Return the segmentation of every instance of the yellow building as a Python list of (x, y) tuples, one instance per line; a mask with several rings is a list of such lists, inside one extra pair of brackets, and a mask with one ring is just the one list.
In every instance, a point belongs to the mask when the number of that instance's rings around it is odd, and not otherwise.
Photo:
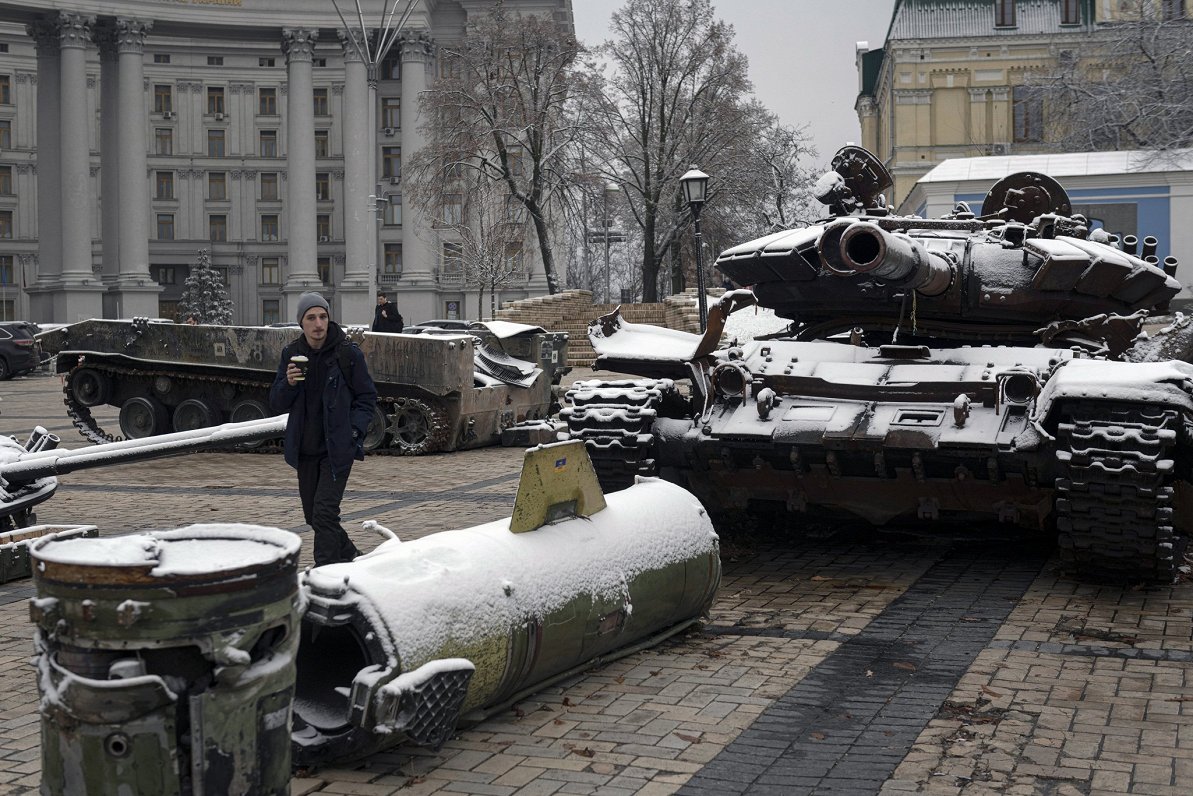
[[(857, 55), (860, 88), (856, 106), (862, 133), (862, 145), (876, 154), (890, 170), (896, 182), (888, 203), (899, 208), (919, 178), (945, 159), (993, 155), (1020, 155), (1047, 152), (1045, 108), (1025, 85), (1029, 74), (1049, 74), (1063, 58), (1085, 58), (1113, 33), (1113, 23), (1140, 12), (1135, 0), (897, 0), (884, 46), (872, 50), (860, 42)], [(1160, 19), (1184, 19), (1185, 0), (1141, 0), (1153, 4)]]

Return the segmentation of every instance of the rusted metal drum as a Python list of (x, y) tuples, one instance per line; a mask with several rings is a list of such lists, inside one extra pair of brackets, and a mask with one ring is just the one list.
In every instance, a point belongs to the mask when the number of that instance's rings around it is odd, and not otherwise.
[(212, 524), (108, 538), (65, 538), (54, 534), (31, 544), (36, 596), (31, 602), (42, 709), (42, 794), (287, 794), (290, 776), (290, 718), (295, 676), (294, 662), (303, 597), (298, 587), (299, 538), (290, 532), (261, 526)]

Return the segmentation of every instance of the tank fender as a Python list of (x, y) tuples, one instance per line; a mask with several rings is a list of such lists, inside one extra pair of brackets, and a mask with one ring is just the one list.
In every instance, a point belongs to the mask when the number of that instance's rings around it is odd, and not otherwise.
[(1066, 400), (1112, 400), (1172, 407), (1183, 413), (1186, 418), (1193, 418), (1193, 365), (1177, 361), (1129, 363), (1087, 359), (1072, 359), (1060, 363), (1044, 385), (1036, 401), (1034, 419), (1046, 426), (1058, 406)]

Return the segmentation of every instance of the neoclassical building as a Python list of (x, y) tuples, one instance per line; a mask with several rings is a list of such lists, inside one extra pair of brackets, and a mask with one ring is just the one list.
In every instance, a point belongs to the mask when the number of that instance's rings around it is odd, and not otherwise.
[[(886, 39), (878, 49), (860, 42), (856, 53), (860, 89), (856, 104), (864, 146), (880, 157), (896, 181), (890, 203), (898, 208), (920, 178), (946, 159), (982, 156), (1026, 155), (1046, 152), (1044, 108), (1039, 98), (1024, 88), (1028, 74), (1053, 70), (1059, 59), (1084, 56), (1115, 34), (1113, 23), (1129, 16), (1134, 5), (1117, 0), (896, 0)], [(1155, 4), (1163, 19), (1184, 19), (1186, 0), (1133, 0)]]
[[(299, 293), (318, 289), (331, 299), (335, 317), (350, 323), (368, 323), (378, 287), (395, 297), (407, 321), (479, 315), (476, 294), (466, 287), (454, 248), (416, 208), (402, 202), (401, 161), (422, 146), (417, 97), (437, 77), (439, 45), (462, 38), (469, 18), (490, 11), (494, 0), (414, 0), (410, 19), (372, 79), (358, 43), (361, 29), (353, 1), (337, 0), (349, 24), (346, 28), (332, 0), (32, 0), (20, 3), (0, 2), (0, 318), (62, 323), (93, 317), (173, 317), (187, 271), (203, 248), (226, 278), (237, 324), (258, 324), (292, 319)], [(504, 301), (547, 292), (532, 239), (525, 241), (522, 277), (501, 294)], [(505, 7), (552, 17), (571, 28), (571, 0), (504, 0)], [(381, 28), (383, 2), (363, 1), (366, 27)]]

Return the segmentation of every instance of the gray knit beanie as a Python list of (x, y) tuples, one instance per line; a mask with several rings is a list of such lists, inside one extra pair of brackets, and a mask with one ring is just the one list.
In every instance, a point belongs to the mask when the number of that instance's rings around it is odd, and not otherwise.
[(330, 308), (328, 302), (319, 294), (315, 292), (305, 292), (299, 296), (297, 307), (297, 319), (300, 324), (306, 312), (315, 307), (321, 307), (327, 311), (330, 317)]

